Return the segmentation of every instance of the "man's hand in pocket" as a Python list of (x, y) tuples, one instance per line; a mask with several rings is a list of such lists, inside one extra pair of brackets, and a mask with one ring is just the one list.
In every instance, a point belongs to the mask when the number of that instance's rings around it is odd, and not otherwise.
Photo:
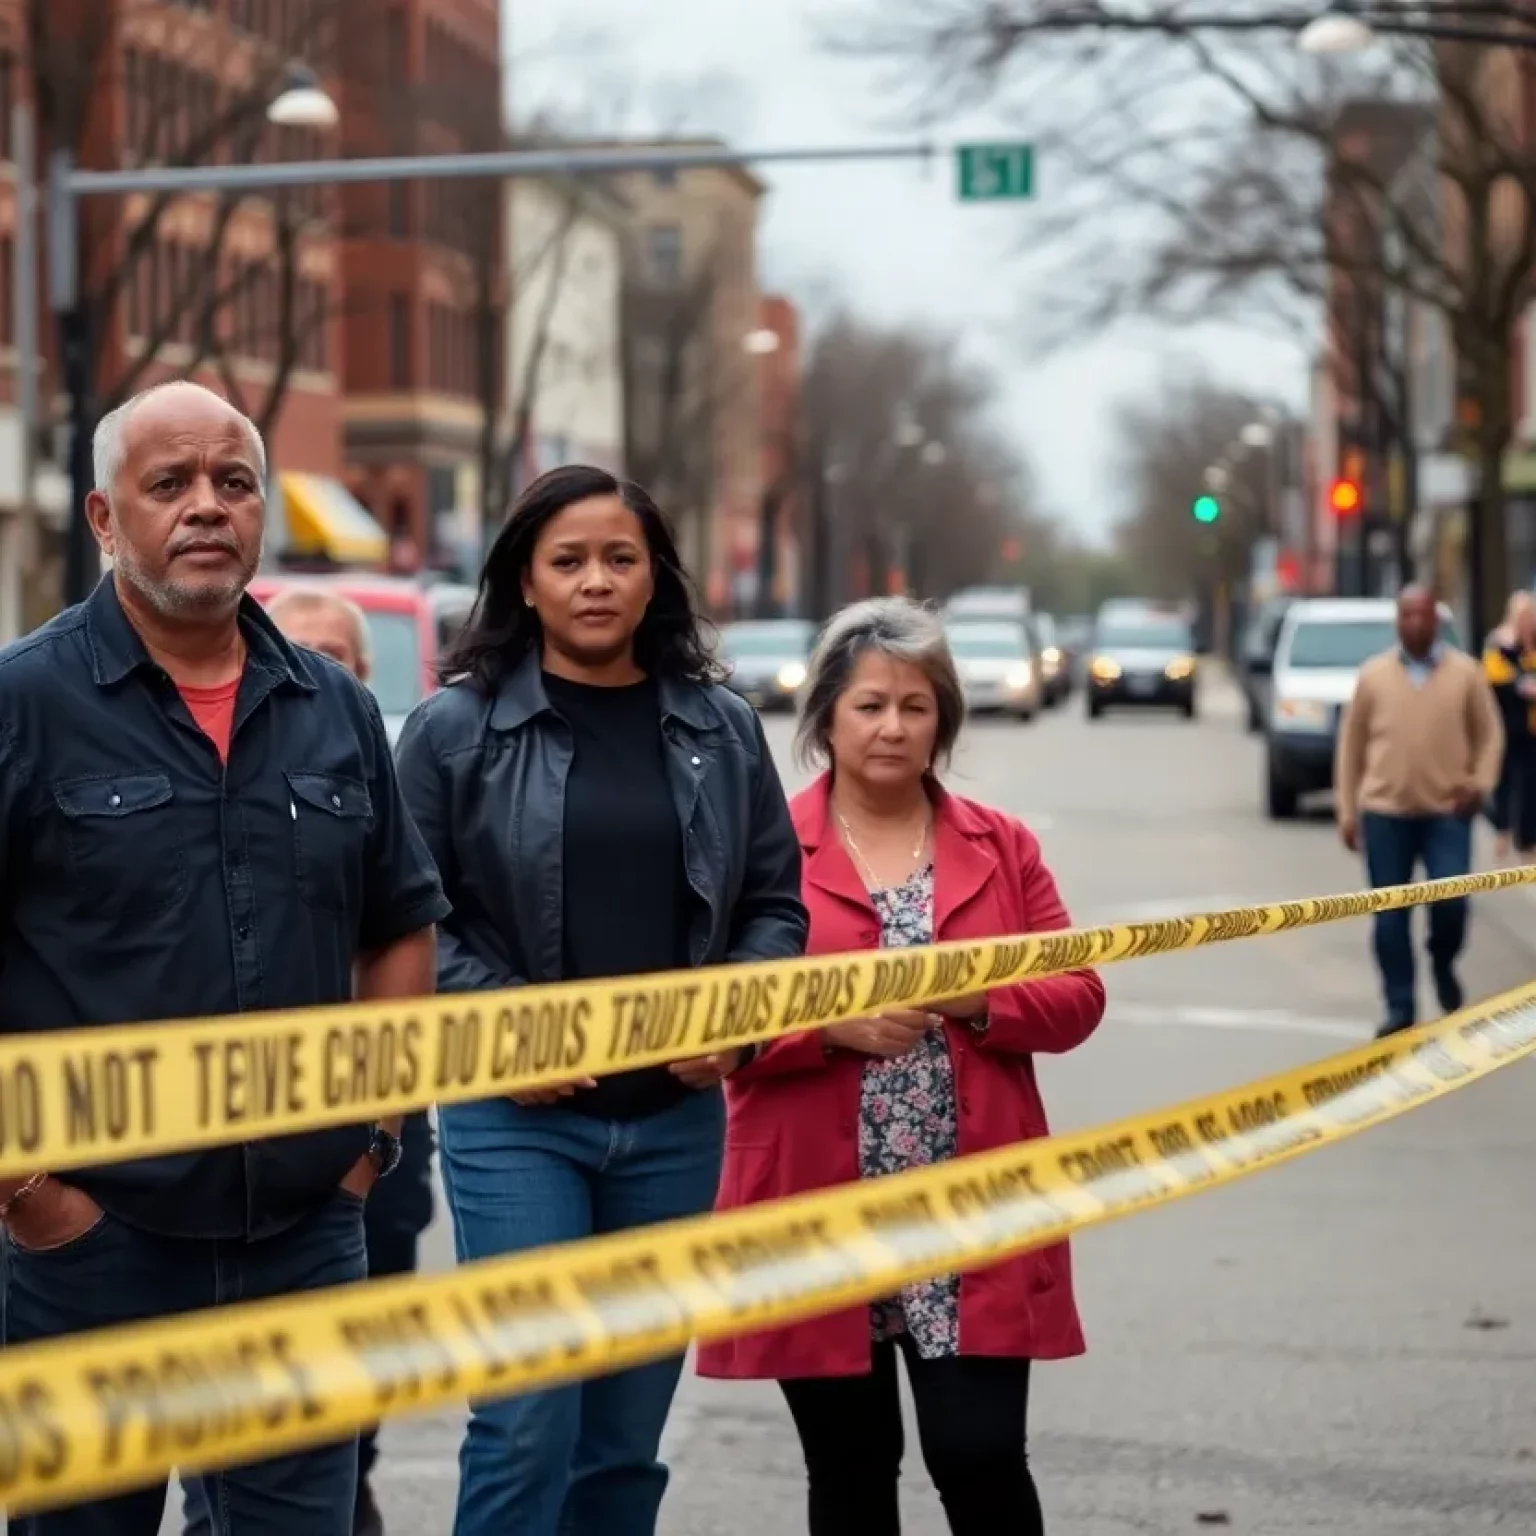
[(85, 1234), (102, 1219), (102, 1211), (95, 1201), (79, 1189), (50, 1177), (12, 1208), (5, 1225), (16, 1244), (23, 1250), (41, 1252), (62, 1248)]

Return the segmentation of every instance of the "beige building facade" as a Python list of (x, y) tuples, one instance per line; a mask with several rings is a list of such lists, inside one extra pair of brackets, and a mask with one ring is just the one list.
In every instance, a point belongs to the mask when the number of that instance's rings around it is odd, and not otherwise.
[[(763, 481), (759, 370), (754, 346), (759, 331), (756, 251), (760, 205), (767, 186), (743, 166), (634, 173), (614, 179), (629, 209), (629, 257), (625, 288), (626, 458), (628, 471), (655, 493), (676, 526), (683, 555), (716, 614), (730, 614), (748, 606), (755, 574)], [(717, 147), (717, 141), (671, 140), (653, 147), (670, 149)]]

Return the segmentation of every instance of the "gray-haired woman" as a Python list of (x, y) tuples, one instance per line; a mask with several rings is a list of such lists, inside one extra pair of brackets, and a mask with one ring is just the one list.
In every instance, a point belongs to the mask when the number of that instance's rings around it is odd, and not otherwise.
[[(811, 1536), (895, 1536), (902, 1437), (896, 1358), (903, 1355), (914, 1396), (923, 1455), (956, 1536), (1036, 1536), (1044, 1527), (1025, 1452), (1030, 1361), (1078, 1354), (1083, 1347), (1064, 1244), (965, 1275), (911, 1285), (877, 1303), (702, 1348), (699, 1367), (706, 1376), (779, 1380), (799, 1432), (807, 1465)], [(879, 599), (848, 608), (828, 624), (810, 664), (800, 746), (830, 770), (790, 804), (804, 857), (803, 896), (810, 915), (809, 954), (912, 945), (1063, 928), (1069, 921), (1034, 836), (1011, 816), (948, 793), (937, 780), (964, 720), (963, 696), (941, 626), (928, 611), (904, 599)], [(1047, 1134), (1031, 1058), (1080, 1045), (1101, 1021), (1105, 994), (1095, 974), (1084, 971), (955, 999), (934, 1009), (851, 1021), (772, 1043), (728, 1081), (729, 1130), (719, 1209), (735, 1207), (925, 1165)]]

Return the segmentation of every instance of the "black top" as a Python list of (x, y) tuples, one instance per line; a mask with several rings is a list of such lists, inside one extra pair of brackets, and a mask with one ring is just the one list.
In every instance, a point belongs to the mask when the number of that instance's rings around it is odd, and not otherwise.
[[(625, 687), (595, 687), (544, 674), (543, 682), (549, 702), (570, 727), (574, 754), (566, 785), (563, 824), (562, 968), (566, 979), (578, 980), (663, 971), (687, 966), (690, 895), (684, 867), (682, 835), (663, 750), (659, 694), (653, 679)], [(607, 1076), (561, 1103), (566, 1107), (611, 1119), (635, 1119), (670, 1107), (690, 1092), (665, 1066)]]
[[(237, 701), (227, 768), (124, 615), (109, 575), (89, 599), (0, 653), (0, 1030), (7, 1034), (345, 1002), (357, 958), (440, 921), (449, 911), (432, 861), (403, 804), (384, 727), (373, 698), (343, 667), (289, 645), (254, 601), (244, 600), (239, 620), (248, 655)], [(191, 1237), (260, 1237), (293, 1224), (326, 1199), (369, 1143), (370, 1128), (360, 1124), (65, 1173), (119, 1219), (147, 1230)], [(216, 1055), (210, 1059), (209, 1093), (225, 1094)]]

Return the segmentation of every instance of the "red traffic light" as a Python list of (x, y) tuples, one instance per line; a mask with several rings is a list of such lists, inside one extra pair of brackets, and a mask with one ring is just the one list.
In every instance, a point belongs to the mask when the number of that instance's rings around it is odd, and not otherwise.
[(1350, 517), (1360, 511), (1362, 498), (1361, 489), (1356, 481), (1346, 478), (1334, 479), (1329, 489), (1328, 500), (1330, 509), (1337, 517)]

